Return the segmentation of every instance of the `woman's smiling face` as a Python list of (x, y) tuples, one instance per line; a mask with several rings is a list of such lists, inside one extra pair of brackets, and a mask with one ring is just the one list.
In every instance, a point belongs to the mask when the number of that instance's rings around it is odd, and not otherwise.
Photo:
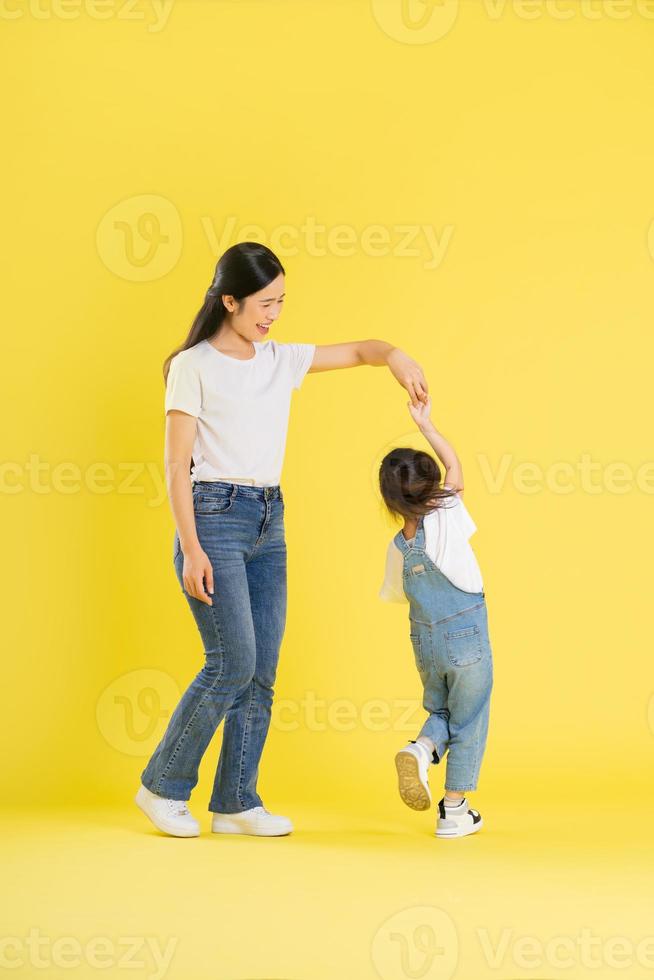
[(281, 313), (285, 295), (285, 276), (280, 273), (269, 285), (238, 302), (229, 297), (235, 307), (230, 318), (230, 326), (247, 341), (260, 341), (268, 336), (271, 326)]

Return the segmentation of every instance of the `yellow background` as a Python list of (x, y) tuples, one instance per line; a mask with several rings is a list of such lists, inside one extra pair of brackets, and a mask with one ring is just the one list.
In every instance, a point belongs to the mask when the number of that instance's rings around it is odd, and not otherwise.
[[(649, 931), (642, 860), (654, 738), (650, 622), (653, 475), (650, 396), (652, 363), (654, 3), (442, 1), (431, 14), (443, 35), (426, 41), (400, 21), (400, 3), (176, 0), (164, 25), (146, 2), (129, 9), (117, 0), (104, 20), (90, 6), (6, 3), (1, 14), (5, 108), (3, 437), (4, 634), (3, 795), (31, 834), (14, 872), (22, 882), (5, 918), (13, 936), (33, 925), (64, 935), (100, 879), (107, 889), (73, 935), (155, 933), (181, 936), (170, 977), (406, 977), (371, 939), (398, 909), (436, 905), (457, 923), (457, 964), (427, 977), (534, 976), (509, 958), (493, 970), (468, 932), (482, 925), (537, 937), (577, 936), (583, 925), (637, 942)], [(397, 530), (383, 514), (374, 479), (382, 453), (415, 438), (403, 391), (383, 367), (308, 375), (293, 400), (284, 473), (290, 608), (276, 687), (276, 715), (263, 759), (260, 788), (269, 807), (292, 816), (299, 830), (286, 841), (167, 842), (151, 832), (131, 803), (142, 769), (178, 696), (202, 664), (200, 640), (172, 567), (173, 520), (163, 490), (163, 360), (184, 338), (210, 281), (228, 222), (273, 246), (286, 226), (287, 304), (273, 337), (320, 344), (380, 337), (417, 358), (429, 380), (435, 422), (453, 442), (464, 464), (467, 506), (479, 529), (472, 541), (484, 575), (495, 664), (490, 736), (476, 803), (488, 823), (479, 837), (446, 845), (432, 838), (433, 814), (412, 814), (397, 799), (392, 756), (421, 723), (420, 693), (408, 637), (407, 607), (383, 604), (377, 597), (388, 540)], [(220, 736), (206, 754), (191, 805), (204, 824)], [(548, 961), (537, 976), (585, 976), (582, 964), (563, 971)], [(424, 225), (447, 247), (432, 268)], [(303, 230), (309, 220), (330, 231), (315, 248)], [(414, 228), (411, 255), (399, 247), (405, 225)], [(366, 236), (379, 225), (388, 243), (375, 249)], [(335, 239), (342, 224), (351, 229), (349, 250)], [(595, 977), (625, 973), (603, 963)], [(147, 236), (158, 226), (150, 262)], [(639, 962), (628, 976), (650, 974)]]

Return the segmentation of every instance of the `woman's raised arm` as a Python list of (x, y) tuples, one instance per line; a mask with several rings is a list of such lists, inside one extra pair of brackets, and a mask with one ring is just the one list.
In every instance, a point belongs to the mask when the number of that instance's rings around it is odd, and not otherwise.
[(384, 341), (372, 339), (327, 345), (317, 345), (312, 363), (307, 373), (355, 367), (362, 365), (377, 366), (387, 366), (400, 385), (408, 392), (414, 406), (427, 401), (428, 395), (428, 385), (420, 365), (412, 358), (398, 347)]

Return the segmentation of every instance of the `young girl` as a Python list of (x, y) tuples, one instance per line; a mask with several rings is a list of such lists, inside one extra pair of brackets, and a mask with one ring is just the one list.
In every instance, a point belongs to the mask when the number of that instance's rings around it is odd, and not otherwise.
[(468, 806), (465, 793), (476, 789), (488, 728), (489, 704), (493, 680), (493, 664), (488, 632), (486, 601), (480, 570), (468, 539), (477, 528), (463, 502), (463, 476), (460, 461), (452, 447), (430, 420), (431, 398), (423, 404), (409, 404), (410, 414), (444, 466), (444, 476), (430, 453), (403, 448), (395, 449), (382, 460), (379, 477), (382, 497), (390, 513), (404, 518), (404, 530), (397, 533), (388, 546), (385, 579), (379, 594), (385, 601), (409, 602), (410, 637), (424, 690), (423, 707), (430, 713), (415, 741), (411, 740), (395, 757), (401, 798), (411, 809), (424, 810), (432, 804), (428, 778), (429, 763), (438, 763), (448, 751), (444, 798), (439, 802), (435, 836), (449, 838), (473, 834), (483, 826), (480, 813)]
[(428, 398), (427, 383), (419, 365), (399, 348), (378, 339), (333, 344), (283, 343), (271, 336), (285, 298), (285, 272), (277, 256), (264, 245), (246, 241), (230, 247), (220, 259), (203, 304), (183, 344), (165, 361), (166, 397), (165, 467), (168, 491), (176, 524), (172, 555), (177, 580), (197, 626), (204, 649), (204, 665), (183, 694), (154, 753), (143, 770), (135, 801), (158, 829), (176, 837), (197, 837), (201, 828), (186, 804), (197, 781), (200, 762), (219, 724), (223, 722), (222, 745), (209, 805), (214, 833), (277, 836), (292, 832), (291, 819), (267, 811), (257, 790), (259, 764), (269, 728), (278, 657), (285, 627), (287, 594), (284, 496), (280, 484), (292, 394), (308, 373), (370, 365), (387, 367), (417, 405)]

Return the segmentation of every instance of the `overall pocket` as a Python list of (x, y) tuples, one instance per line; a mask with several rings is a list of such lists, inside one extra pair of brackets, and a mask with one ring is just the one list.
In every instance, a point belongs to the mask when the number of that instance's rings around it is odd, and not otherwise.
[(412, 645), (417, 668), (420, 673), (424, 673), (424, 663), (422, 649), (421, 633), (411, 631), (409, 635)]
[(482, 637), (480, 627), (474, 623), (463, 626), (446, 628), (444, 634), (444, 641), (448, 659), (451, 665), (457, 667), (464, 667), (478, 662), (483, 657)]

